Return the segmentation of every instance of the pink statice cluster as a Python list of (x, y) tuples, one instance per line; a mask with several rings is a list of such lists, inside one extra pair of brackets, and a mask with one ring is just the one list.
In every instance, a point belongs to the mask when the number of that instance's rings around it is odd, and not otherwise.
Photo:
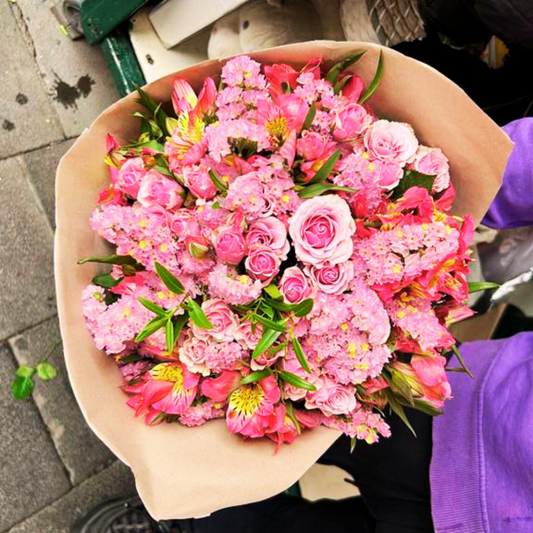
[(378, 118), (366, 103), (370, 94), (356, 73), (334, 67), (328, 71), (318, 58), (298, 70), (287, 64), (261, 65), (245, 55), (226, 61), (218, 79), (206, 78), (198, 94), (185, 79), (174, 80), (171, 117), (140, 90), (140, 100), (151, 114), (141, 119), (142, 134), (137, 142), (124, 147), (108, 136), (109, 185), (101, 193), (90, 223), (95, 232), (114, 247), (114, 256), (86, 259), (113, 265), (110, 271), (95, 277), (82, 296), (87, 325), (98, 349), (114, 357), (122, 373), (128, 404), (151, 425), (169, 420), (193, 427), (215, 418), (225, 419), (229, 432), (248, 438), (268, 437), (279, 445), (292, 442), (305, 429), (323, 425), (371, 443), (391, 433), (381, 413), (388, 404), (399, 415), (406, 406), (437, 414), (451, 392), (445, 373), (446, 354), (456, 343), (447, 328), (459, 316), (467, 316), (469, 247), (473, 221), (448, 214), (454, 197), (447, 159), (439, 148), (421, 146), (411, 125)]

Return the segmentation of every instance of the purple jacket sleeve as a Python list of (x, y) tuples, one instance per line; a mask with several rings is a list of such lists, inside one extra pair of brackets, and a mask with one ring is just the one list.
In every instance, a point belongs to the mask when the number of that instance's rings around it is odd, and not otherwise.
[(502, 186), (482, 221), (484, 225), (497, 229), (502, 229), (533, 225), (533, 118), (524, 118), (511, 122), (502, 128), (516, 145), (511, 154), (504, 174)]

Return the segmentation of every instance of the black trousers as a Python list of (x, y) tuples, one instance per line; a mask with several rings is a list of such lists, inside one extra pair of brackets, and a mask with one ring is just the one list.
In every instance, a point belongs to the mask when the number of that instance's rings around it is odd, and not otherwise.
[(343, 469), (351, 476), (361, 492), (361, 496), (337, 501), (327, 500), (312, 502), (291, 495), (281, 494), (262, 502), (221, 510), (204, 519), (175, 521), (175, 526), (188, 533), (305, 533), (430, 533), (434, 532), (431, 514), (429, 475), (432, 445), (432, 417), (416, 411), (405, 410), (418, 437), (415, 437), (396, 415), (389, 416), (387, 420), (391, 427), (393, 436), (389, 439), (382, 439), (377, 444), (369, 445), (363, 442), (358, 442), (353, 453), (350, 453), (350, 440), (345, 437), (340, 437), (318, 462), (323, 464), (334, 465)]

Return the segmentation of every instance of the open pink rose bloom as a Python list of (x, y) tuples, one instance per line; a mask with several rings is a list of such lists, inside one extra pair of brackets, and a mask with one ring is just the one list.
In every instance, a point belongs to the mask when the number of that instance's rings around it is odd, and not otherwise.
[[(132, 466), (140, 492), (150, 512), (157, 518), (199, 517), (220, 508), (266, 498), (290, 486), (341, 433), (371, 443), (394, 436), (380, 413), (389, 409), (402, 416), (404, 407), (412, 407), (437, 416), (452, 393), (446, 374), (446, 356), (456, 344), (448, 328), (457, 316), (469, 316), (467, 275), (471, 258), (469, 246), (474, 227), (498, 189), (510, 145), (503, 132), (454, 85), (431, 69), (392, 51), (363, 43), (324, 43), (295, 45), (200, 65), (163, 79), (122, 100), (103, 114), (73, 147), (59, 168), (56, 260), (61, 324), (70, 378), (89, 425), (123, 461)], [(133, 118), (138, 96), (145, 119)]]

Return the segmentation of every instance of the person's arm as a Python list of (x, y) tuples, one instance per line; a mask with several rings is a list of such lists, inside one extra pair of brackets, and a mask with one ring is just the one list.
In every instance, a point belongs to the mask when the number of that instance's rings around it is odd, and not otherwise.
[(533, 118), (524, 118), (511, 122), (502, 128), (515, 144), (507, 164), (503, 179), (502, 186), (481, 223), (495, 229), (506, 229), (533, 225)]

